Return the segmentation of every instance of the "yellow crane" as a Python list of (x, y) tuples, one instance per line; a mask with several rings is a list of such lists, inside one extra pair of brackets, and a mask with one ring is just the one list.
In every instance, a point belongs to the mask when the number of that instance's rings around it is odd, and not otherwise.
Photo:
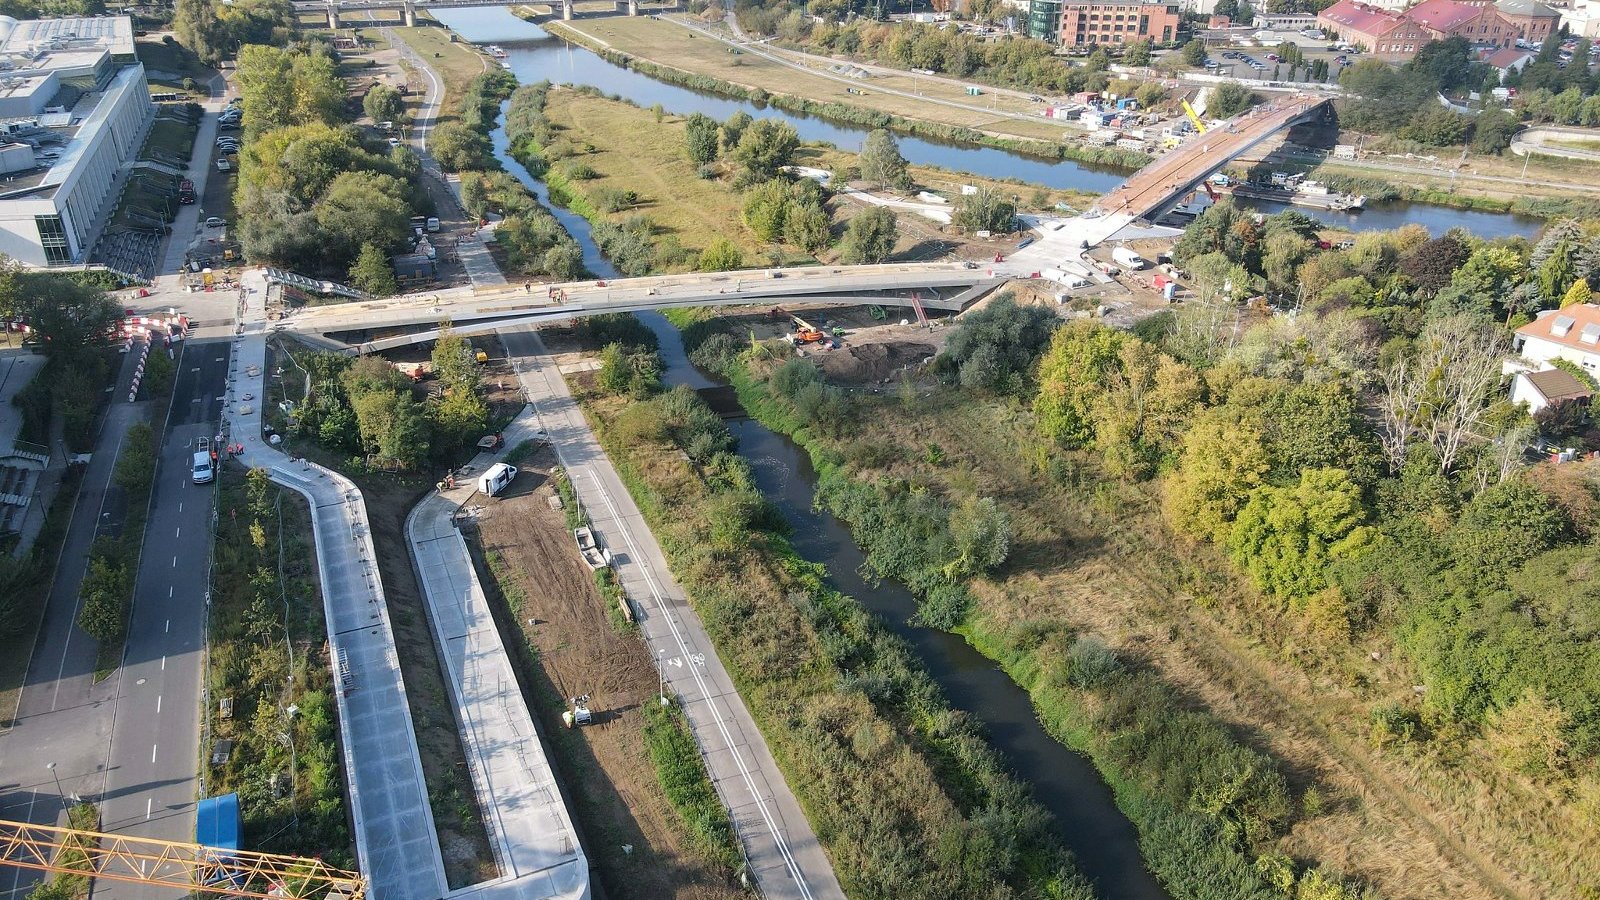
[(1199, 116), (1191, 106), (1187, 100), (1182, 100), (1182, 106), (1183, 110), (1196, 127), (1199, 133), (1203, 134), (1208, 130), (1207, 127)]
[(299, 898), (303, 900), (365, 900), (366, 882), (362, 875), (335, 868), (319, 860), (250, 851), (219, 849), (202, 845), (12, 821), (0, 820), (0, 864), (45, 872), (69, 874), (160, 886), (232, 897), (259, 898)]

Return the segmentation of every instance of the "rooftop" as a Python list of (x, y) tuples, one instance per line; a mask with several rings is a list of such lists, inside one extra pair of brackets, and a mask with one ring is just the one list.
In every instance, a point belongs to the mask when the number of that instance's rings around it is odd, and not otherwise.
[(1342, 27), (1366, 34), (1381, 34), (1395, 27), (1401, 20), (1400, 14), (1387, 10), (1350, 0), (1341, 0), (1324, 10), (1319, 17)]
[(1556, 368), (1534, 372), (1522, 375), (1549, 404), (1567, 400), (1589, 398), (1593, 392), (1569, 372)]
[(1485, 56), (1483, 62), (1493, 68), (1503, 70), (1509, 67), (1518, 66), (1525, 61), (1536, 57), (1536, 52), (1514, 48), (1505, 48)]
[(0, 15), (0, 55), (24, 55), (54, 50), (100, 50), (116, 56), (132, 56), (135, 51), (132, 19), (126, 16), (68, 17), (19, 21)]
[(1498, 0), (1495, 6), (1499, 12), (1507, 15), (1518, 16), (1527, 16), (1549, 18), (1559, 18), (1562, 13), (1536, 0)]
[(1516, 329), (1516, 334), (1521, 337), (1544, 340), (1600, 355), (1600, 306), (1592, 303), (1579, 303), (1557, 310), (1544, 311), (1536, 320)]
[(1447, 32), (1477, 17), (1482, 11), (1482, 7), (1472, 6), (1452, 0), (1425, 0), (1405, 12), (1404, 17), (1439, 32)]

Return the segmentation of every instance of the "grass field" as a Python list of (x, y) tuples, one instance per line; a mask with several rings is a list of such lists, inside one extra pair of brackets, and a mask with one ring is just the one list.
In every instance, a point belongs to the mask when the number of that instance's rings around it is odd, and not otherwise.
[[(1007, 94), (986, 93), (972, 98), (951, 82), (909, 75), (884, 75), (841, 81), (825, 76), (826, 66), (818, 66), (809, 73), (746, 52), (732, 53), (729, 45), (659, 18), (618, 18), (551, 24), (552, 33), (567, 27), (604, 42), (617, 50), (672, 67), (729, 81), (743, 86), (825, 102), (839, 102), (905, 117), (982, 130), (1001, 136), (1043, 140), (1060, 140), (1067, 130), (1042, 119), (1019, 120), (1000, 114), (1005, 112), (1035, 114), (1041, 106)], [(924, 98), (962, 103), (985, 108), (972, 110), (929, 102)], [(885, 89), (909, 92), (910, 97), (887, 93)], [(863, 94), (847, 94), (847, 88), (859, 89)]]
[(216, 74), (215, 70), (205, 65), (187, 48), (175, 41), (170, 43), (158, 40), (140, 40), (135, 43), (136, 56), (146, 69), (148, 80), (152, 88), (159, 87), (165, 90), (183, 90), (183, 80), (186, 76), (194, 80), (202, 93), (206, 82)]
[[(600, 97), (557, 89), (550, 93), (545, 115), (563, 131), (562, 136), (576, 146), (591, 145), (595, 151), (552, 164), (556, 172), (579, 161), (593, 169), (599, 177), (571, 183), (578, 192), (590, 197), (603, 188), (635, 191), (641, 204), (611, 217), (617, 220), (640, 212), (670, 231), (684, 247), (699, 251), (718, 235), (731, 239), (750, 260), (768, 251), (742, 223), (743, 197), (723, 181), (702, 179), (684, 151), (684, 116), (665, 115), (658, 125), (652, 111)], [(1082, 209), (1094, 196), (1078, 192), (1045, 190), (1017, 182), (1004, 182), (926, 167), (913, 167), (911, 173), (918, 186), (959, 197), (961, 185), (988, 185), (1022, 198), (1022, 204), (1049, 207), (1060, 201)], [(807, 145), (795, 153), (796, 164), (837, 171), (856, 164), (856, 153)]]
[(428, 64), (442, 80), (445, 91), (439, 115), (439, 122), (454, 121), (457, 117), (455, 107), (457, 99), (463, 94), (468, 83), (487, 68), (489, 59), (468, 43), (451, 41), (451, 33), (440, 27), (432, 26), (395, 27), (391, 31), (402, 40)]
[(153, 123), (139, 158), (157, 158), (149, 155), (151, 151), (158, 150), (175, 157), (187, 159), (192, 152), (197, 131), (197, 127), (178, 120), (167, 118), (156, 118)]

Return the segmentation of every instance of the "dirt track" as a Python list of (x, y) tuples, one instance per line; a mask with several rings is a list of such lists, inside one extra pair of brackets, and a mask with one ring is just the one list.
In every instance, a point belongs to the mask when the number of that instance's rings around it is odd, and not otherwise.
[[(692, 854), (676, 814), (667, 803), (649, 763), (643, 733), (642, 703), (654, 702), (659, 683), (648, 650), (638, 637), (616, 631), (589, 569), (580, 561), (563, 512), (549, 506), (555, 491), (549, 475), (553, 455), (546, 449), (522, 464), (522, 472), (504, 496), (480, 501), (475, 556), (506, 634), (512, 615), (525, 643), (509, 639), (524, 687), (554, 754), (564, 793), (576, 811), (584, 845), (605, 897), (721, 900), (747, 896), (723, 873)], [(577, 731), (564, 730), (559, 719), (564, 698), (589, 693), (596, 724)]]

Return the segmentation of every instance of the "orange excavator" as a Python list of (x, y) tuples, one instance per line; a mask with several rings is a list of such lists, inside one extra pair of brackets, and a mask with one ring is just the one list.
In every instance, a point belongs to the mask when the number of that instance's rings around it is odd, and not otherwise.
[(775, 307), (770, 314), (775, 317), (785, 316), (789, 318), (796, 329), (790, 340), (797, 345), (802, 345), (822, 342), (829, 339), (829, 335), (821, 329), (810, 324), (799, 316), (789, 312), (780, 307)]

